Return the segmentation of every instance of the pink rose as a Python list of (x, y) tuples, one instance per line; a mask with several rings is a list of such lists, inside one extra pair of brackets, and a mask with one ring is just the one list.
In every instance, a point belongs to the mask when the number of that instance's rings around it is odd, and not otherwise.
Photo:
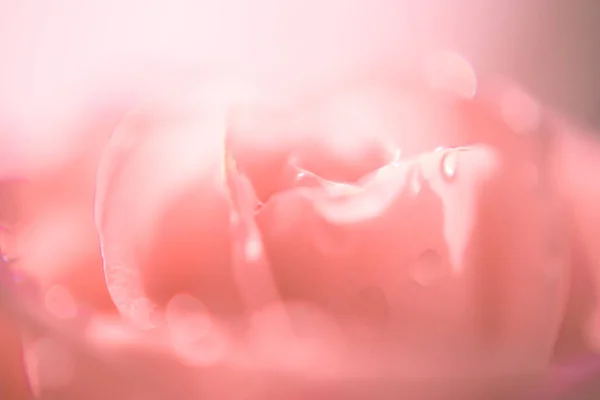
[[(213, 84), (161, 95), (129, 113), (116, 130), (98, 166), (95, 212), (107, 287), (125, 323), (111, 315), (103, 293), (91, 201), (96, 145), (87, 161), (81, 157), (56, 173), (36, 175), (17, 196), (27, 224), (18, 237), (24, 251), (13, 267), (32, 276), (40, 287), (38, 302), (6, 302), (0, 317), (1, 346), (18, 349), (14, 317), (25, 320), (25, 362), (33, 391), (42, 398), (126, 398), (143, 396), (189, 398), (199, 394), (225, 399), (245, 393), (260, 399), (321, 393), (334, 398), (407, 395), (448, 398), (449, 393), (480, 398), (502, 386), (510, 398), (521, 384), (533, 384), (549, 370), (552, 357), (577, 354), (594, 327), (588, 305), (596, 278), (584, 275), (598, 262), (593, 249), (594, 214), (585, 219), (596, 193), (580, 184), (581, 166), (591, 169), (596, 147), (575, 135), (515, 87), (502, 81), (476, 85), (468, 67), (451, 57), (436, 60), (417, 80), (388, 75), (349, 82), (313, 96), (282, 96)], [(18, 350), (5, 369), (18, 372)]]
[[(303, 105), (234, 101), (235, 108), (215, 100), (212, 86), (198, 96), (168, 97), (135, 111), (121, 124), (106, 151), (98, 176), (96, 211), (108, 288), (121, 314), (138, 328), (162, 332), (169, 348), (184, 361), (196, 366), (245, 360), (281, 369), (283, 365), (318, 375), (355, 376), (395, 373), (404, 378), (475, 377), (479, 380), (510, 380), (510, 375), (542, 375), (549, 366), (567, 303), (569, 259), (560, 208), (553, 192), (554, 178), (541, 151), (544, 138), (536, 132), (547, 128), (536, 106), (523, 93), (480, 86), (474, 99), (461, 81), (433, 89), (416, 85), (405, 92), (387, 79), (350, 85)], [(395, 149), (407, 149), (398, 158)]]

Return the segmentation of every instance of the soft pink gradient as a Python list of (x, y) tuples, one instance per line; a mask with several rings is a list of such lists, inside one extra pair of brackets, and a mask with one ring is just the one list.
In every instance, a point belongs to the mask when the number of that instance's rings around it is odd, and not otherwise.
[[(560, 247), (556, 259), (547, 260), (547, 232), (562, 232), (560, 208), (564, 206), (597, 283), (597, 196), (592, 174), (600, 148), (596, 141), (560, 124), (550, 155), (549, 178), (528, 164), (539, 162), (534, 134), (543, 108), (511, 84), (489, 85), (478, 81), (474, 70), (492, 70), (499, 59), (522, 56), (527, 50), (511, 47), (512, 39), (537, 27), (527, 21), (537, 3), (406, 1), (291, 1), (152, 2), (135, 0), (92, 2), (23, 0), (0, 3), (0, 176), (27, 180), (17, 192), (21, 216), (1, 245), (20, 258), (13, 268), (30, 277), (38, 288), (37, 296), (26, 296), (43, 324), (28, 326), (24, 350), (32, 390), (43, 398), (152, 398), (152, 394), (183, 399), (199, 391), (222, 399), (246, 389), (218, 384), (236, 374), (259, 376), (251, 387), (258, 398), (268, 396), (273, 372), (343, 383), (378, 378), (393, 364), (402, 377), (439, 379), (443, 375), (481, 372), (483, 381), (521, 366), (520, 373), (542, 374), (547, 368), (565, 309), (568, 280)], [(287, 306), (285, 316), (301, 326), (301, 338), (282, 325), (281, 303), (248, 314), (240, 285), (254, 293), (265, 285), (227, 274), (221, 266), (237, 263), (236, 253), (251, 261), (264, 262), (265, 252), (289, 269), (276, 278)], [(294, 190), (269, 204), (256, 222), (232, 214), (223, 161), (226, 125), (232, 129), (240, 182), (251, 174), (257, 191), (233, 207), (249, 209), (282, 184), (326, 187), (325, 194), (353, 193), (345, 200)], [(437, 274), (419, 255), (425, 244), (435, 246), (454, 268), (455, 279), (437, 291), (411, 291), (395, 281), (396, 261), (417, 259), (425, 265), (413, 281), (428, 282)], [(383, 314), (376, 293), (355, 303), (346, 299), (366, 282), (391, 292), (395, 305), (410, 304), (429, 318), (390, 332), (378, 328)], [(417, 164), (433, 183), (423, 216), (407, 211), (395, 226), (385, 210), (399, 189), (421, 190), (408, 168)], [(478, 146), (459, 154), (458, 171), (448, 172), (437, 146), (473, 145), (482, 142), (496, 149)], [(14, 320), (0, 314), (0, 349), (19, 349)], [(23, 399), (23, 374), (1, 376), (22, 394), (6, 398)], [(360, 181), (368, 190), (332, 182), (356, 179), (390, 162), (386, 167)], [(529, 190), (545, 177), (559, 198)], [(386, 265), (385, 272), (360, 269), (360, 258)], [(336, 317), (357, 305), (358, 318), (340, 322)], [(281, 177), (271, 178), (291, 153), (296, 157)], [(584, 322), (591, 343), (597, 340), (596, 320)], [(456, 49), (469, 53), (468, 61), (433, 49)], [(17, 371), (17, 350), (0, 371)], [(104, 262), (121, 267), (103, 272), (99, 241), (103, 244)], [(469, 105), (473, 94), (482, 95), (484, 108)], [(254, 240), (259, 227), (270, 251)], [(457, 172), (458, 181), (447, 185), (442, 177)], [(329, 313), (322, 311), (331, 298), (338, 308)], [(493, 275), (473, 273), (482, 265), (488, 266)], [(238, 252), (231, 255), (230, 240), (238, 240)], [(326, 278), (311, 281), (324, 267)], [(280, 388), (296, 393), (293, 382)], [(19, 319), (32, 315), (13, 309)], [(477, 324), (495, 329), (481, 333)], [(400, 149), (401, 162), (391, 158)]]

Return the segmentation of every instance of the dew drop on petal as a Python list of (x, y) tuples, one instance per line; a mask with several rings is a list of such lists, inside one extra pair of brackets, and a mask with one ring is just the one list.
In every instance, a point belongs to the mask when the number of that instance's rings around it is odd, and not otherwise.
[(438, 252), (430, 248), (421, 254), (411, 269), (413, 279), (422, 286), (428, 286), (432, 284), (437, 280), (441, 278), (444, 273), (441, 257)]
[(442, 175), (447, 181), (451, 181), (455, 176), (457, 172), (458, 164), (458, 153), (455, 151), (448, 151), (442, 156), (441, 165), (441, 171)]
[(45, 306), (48, 312), (53, 316), (59, 319), (71, 319), (75, 317), (78, 311), (75, 301), (69, 291), (63, 285), (54, 285), (45, 292), (44, 299)]
[(304, 170), (299, 170), (296, 174), (293, 181), (293, 187), (322, 187), (327, 184), (326, 182), (314, 174), (308, 171)]
[(184, 362), (194, 366), (203, 366), (215, 364), (227, 355), (227, 343), (207, 309), (201, 301), (188, 294), (177, 294), (170, 300), (166, 310), (166, 320), (174, 350)]

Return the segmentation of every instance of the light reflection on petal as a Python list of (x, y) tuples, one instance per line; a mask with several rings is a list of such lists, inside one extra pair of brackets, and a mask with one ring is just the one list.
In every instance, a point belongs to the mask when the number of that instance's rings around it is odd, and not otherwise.
[(101, 245), (105, 276), (110, 294), (122, 315), (141, 328), (148, 329), (154, 326), (152, 315), (156, 308), (151, 297), (146, 295), (147, 273), (142, 270), (139, 248), (147, 248), (153, 245), (158, 233), (157, 228), (166, 209), (195, 183), (207, 185), (202, 205), (210, 214), (214, 204), (225, 201), (221, 188), (223, 183), (217, 179), (225, 131), (225, 111), (217, 99), (211, 98), (210, 91), (205, 95), (184, 97), (160, 96), (131, 113), (117, 129), (103, 155), (97, 174), (95, 206), (95, 221)]

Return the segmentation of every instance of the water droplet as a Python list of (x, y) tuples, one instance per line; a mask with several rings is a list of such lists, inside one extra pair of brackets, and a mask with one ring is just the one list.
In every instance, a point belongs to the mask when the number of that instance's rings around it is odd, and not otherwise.
[(296, 180), (300, 180), (304, 178), (306, 174), (304, 171), (300, 171), (302, 172), (298, 172), (296, 176)]
[(453, 179), (457, 173), (458, 163), (458, 152), (454, 151), (448, 151), (442, 156), (441, 165), (441, 169), (442, 175), (445, 179), (449, 181)]
[(409, 174), (408, 183), (410, 192), (414, 195), (418, 195), (421, 191), (423, 186), (424, 179), (425, 179), (421, 170), (416, 164), (410, 171)]
[(445, 147), (441, 146), (440, 146), (436, 148), (435, 148), (434, 152), (437, 153), (441, 152), (441, 151), (445, 150)]
[(304, 170), (300, 170), (297, 172), (295, 172), (294, 178), (292, 183), (293, 187), (318, 187), (323, 186), (323, 182), (316, 176), (312, 173), (308, 171)]
[(429, 286), (442, 276), (444, 272), (441, 257), (438, 252), (432, 249), (429, 249), (421, 254), (418, 258), (412, 269), (413, 278), (418, 283), (424, 286)]
[(55, 285), (46, 291), (44, 296), (44, 300), (46, 308), (50, 314), (59, 319), (71, 319), (75, 317), (78, 310), (74, 299), (69, 291), (61, 285)]

